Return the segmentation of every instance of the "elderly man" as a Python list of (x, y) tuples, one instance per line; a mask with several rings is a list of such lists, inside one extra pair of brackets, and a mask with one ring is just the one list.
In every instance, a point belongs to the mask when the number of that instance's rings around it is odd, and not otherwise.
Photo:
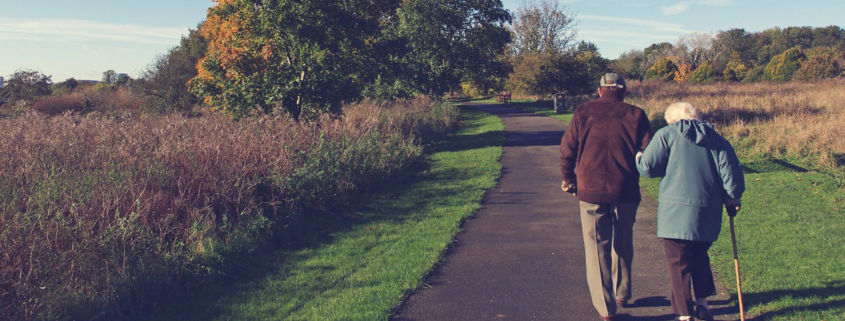
[(646, 114), (641, 108), (623, 102), (627, 91), (624, 79), (617, 74), (609, 73), (601, 77), (598, 91), (600, 98), (578, 106), (560, 144), (562, 183), (562, 191), (574, 194), (580, 201), (580, 212), (585, 249), (588, 287), (593, 304), (603, 320), (613, 320), (618, 306), (624, 307), (627, 301), (631, 299), (631, 266), (633, 258), (633, 227), (640, 200), (639, 177), (634, 156), (646, 147), (654, 134)]

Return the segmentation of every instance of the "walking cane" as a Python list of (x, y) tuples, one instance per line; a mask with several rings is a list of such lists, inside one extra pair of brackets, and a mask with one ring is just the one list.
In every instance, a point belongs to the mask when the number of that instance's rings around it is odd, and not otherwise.
[(729, 215), (730, 223), (730, 229), (732, 241), (734, 259), (735, 265), (735, 269), (737, 289), (738, 296), (741, 321), (745, 321), (744, 310), (740, 281), (740, 274), (738, 258), (737, 244), (736, 240), (734, 222), (734, 218), (739, 210), (739, 207), (727, 206), (726, 205), (726, 209)]

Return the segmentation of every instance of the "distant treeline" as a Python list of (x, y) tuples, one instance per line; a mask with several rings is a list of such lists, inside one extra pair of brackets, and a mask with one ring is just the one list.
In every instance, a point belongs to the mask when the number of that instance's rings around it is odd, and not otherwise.
[(843, 76), (845, 60), (845, 30), (837, 26), (819, 27), (820, 28), (804, 27), (773, 28), (758, 32), (748, 32), (744, 29), (736, 28), (714, 34), (704, 33), (694, 33), (680, 38), (674, 45), (667, 42), (653, 44), (642, 50), (634, 50), (624, 53), (611, 63), (611, 69), (634, 79), (660, 79), (669, 81), (702, 83), (716, 81), (741, 81), (745, 82), (802, 80), (806, 81)]

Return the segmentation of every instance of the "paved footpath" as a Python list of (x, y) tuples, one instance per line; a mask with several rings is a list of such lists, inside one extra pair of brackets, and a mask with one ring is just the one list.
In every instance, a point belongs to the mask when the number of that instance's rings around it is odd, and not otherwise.
[[(478, 109), (500, 116), (506, 126), (506, 142), (502, 159), (503, 173), (498, 186), (489, 191), (481, 210), (463, 225), (463, 230), (445, 256), (444, 261), (426, 281), (427, 286), (412, 294), (399, 310), (393, 321), (473, 321), (496, 320), (535, 321), (556, 320), (601, 320), (590, 302), (585, 277), (584, 253), (577, 199), (560, 191), (559, 153), (557, 148), (566, 126), (558, 120), (509, 108), (504, 105), (478, 105)], [(672, 320), (666, 264), (661, 241), (656, 236), (656, 201), (645, 198), (640, 207), (634, 229), (633, 298), (631, 307), (618, 309), (618, 320)], [(719, 320), (737, 311), (729, 305), (723, 294), (710, 307)]]

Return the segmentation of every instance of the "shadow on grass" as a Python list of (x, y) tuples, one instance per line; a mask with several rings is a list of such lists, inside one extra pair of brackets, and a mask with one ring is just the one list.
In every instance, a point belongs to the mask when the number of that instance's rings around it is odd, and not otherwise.
[[(841, 296), (845, 291), (845, 281), (829, 282), (825, 287), (801, 289), (783, 289), (757, 293), (744, 293), (743, 296), (748, 305), (777, 301), (788, 298), (798, 301), (816, 298), (822, 303), (817, 303), (801, 305), (794, 305), (784, 309), (766, 312), (760, 315), (755, 316), (752, 320), (767, 320), (774, 317), (786, 315), (795, 312), (824, 312), (836, 307), (845, 310), (845, 299), (831, 300), (826, 299), (837, 295)], [(732, 299), (737, 299), (733, 295)]]
[(457, 152), (492, 147), (501, 146), (491, 142), (499, 140), (505, 135), (504, 131), (492, 131), (471, 135), (457, 135), (451, 138), (449, 143), (437, 143), (435, 148), (439, 151)]
[[(506, 138), (505, 146), (512, 147), (545, 146), (559, 145), (564, 132), (565, 131), (543, 131), (529, 132), (509, 131), (505, 134), (500, 131), (486, 133), (477, 137), (470, 137), (462, 138), (463, 142), (458, 142), (457, 146), (465, 146), (471, 148), (475, 148), (488, 147), (481, 144), (473, 144), (474, 141), (484, 141), (489, 142), (492, 136), (498, 137), (503, 134)], [(475, 108), (495, 115), (501, 118), (516, 117), (547, 117), (542, 115), (536, 114), (513, 108), (507, 105), (498, 105), (484, 104), (482, 105), (469, 105), (464, 108)], [(511, 103), (515, 105), (521, 103)]]
[[(545, 101), (531, 102), (521, 102), (499, 103), (468, 103), (467, 106), (475, 106), (487, 112), (496, 114), (501, 117), (510, 117), (516, 114), (521, 114), (518, 116), (535, 117), (546, 117), (546, 115), (535, 114), (537, 115), (525, 114), (526, 113), (538, 113), (553, 114), (554, 110), (553, 103)], [(572, 114), (572, 109), (567, 109), (559, 115)]]
[(768, 159), (766, 160), (756, 160), (742, 164), (744, 172), (754, 174), (760, 173), (783, 172), (795, 172), (799, 173), (808, 172), (809, 169), (786, 161), (781, 159)]
[(808, 170), (809, 169), (792, 164), (786, 162), (782, 160), (776, 160), (778, 159), (771, 161), (774, 163), (778, 165), (788, 169), (792, 171), (799, 172), (807, 172)]
[[(527, 111), (535, 113), (540, 112), (548, 114), (554, 114), (554, 105), (553, 101), (537, 101), (535, 102), (515, 102), (510, 104), (510, 107)], [(574, 112), (575, 105), (570, 106), (568, 104), (562, 111), (559, 115), (570, 114)]]

